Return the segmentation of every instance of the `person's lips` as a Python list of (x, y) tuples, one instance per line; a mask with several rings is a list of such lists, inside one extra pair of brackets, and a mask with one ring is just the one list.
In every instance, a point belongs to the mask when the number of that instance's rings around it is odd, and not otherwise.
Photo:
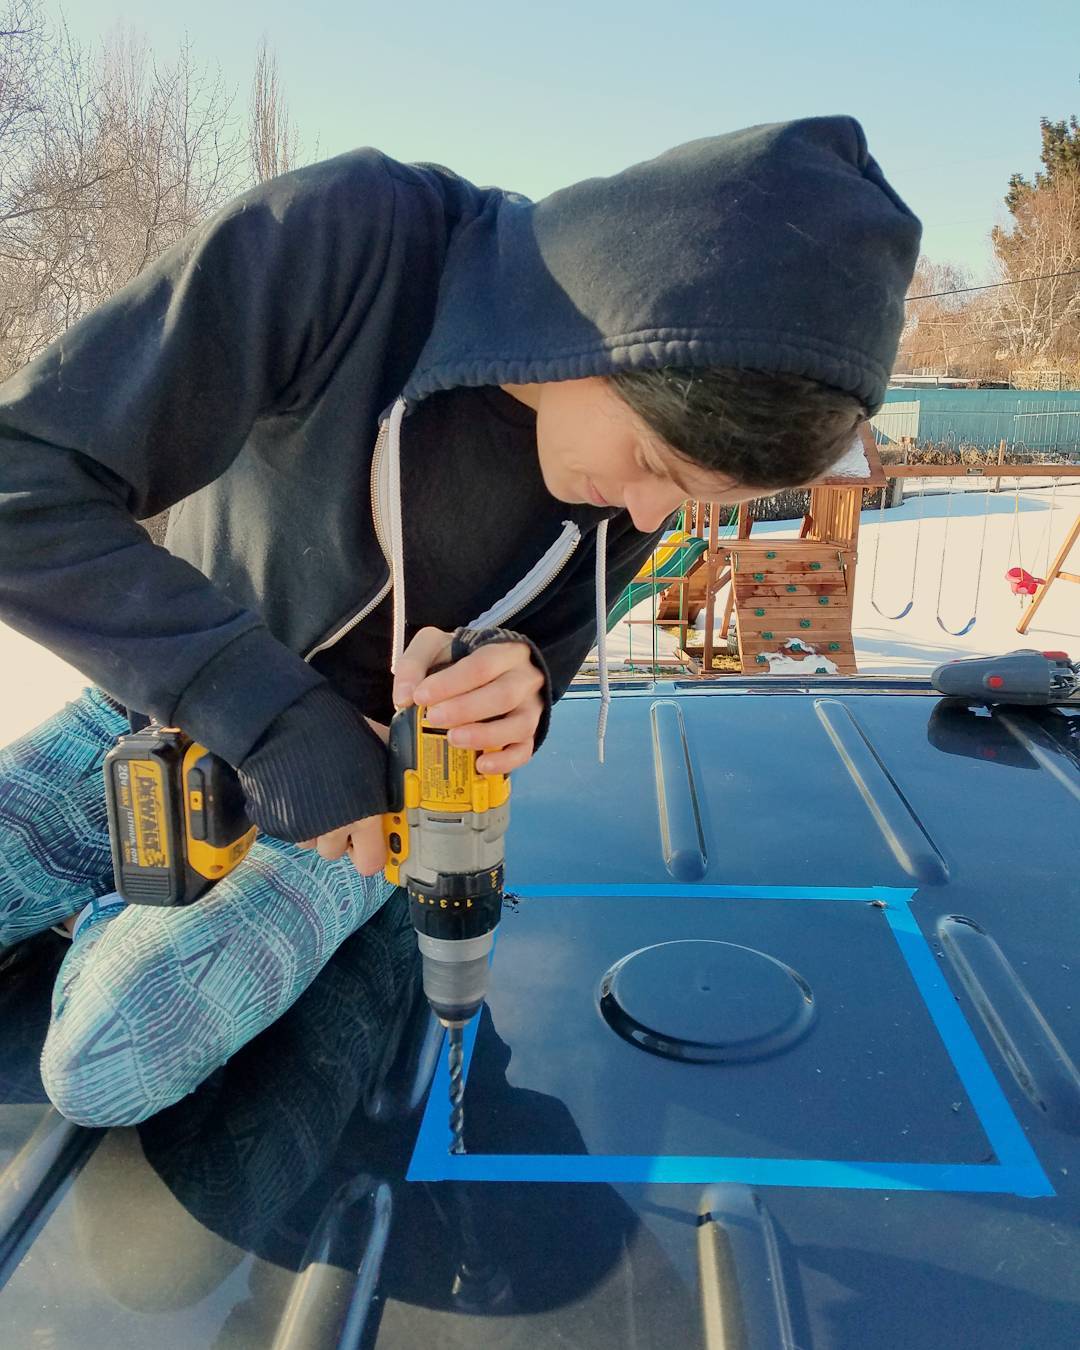
[(587, 483), (588, 493), (593, 504), (602, 507), (607, 507), (612, 504), (607, 502), (598, 492), (590, 479), (586, 479)]

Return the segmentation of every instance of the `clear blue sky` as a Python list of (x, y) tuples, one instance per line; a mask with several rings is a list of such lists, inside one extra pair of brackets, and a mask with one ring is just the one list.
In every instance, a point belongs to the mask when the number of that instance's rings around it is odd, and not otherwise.
[[(264, 32), (276, 56), (289, 112), (307, 153), (322, 158), (370, 144), (400, 160), (441, 162), (481, 185), (494, 184), (537, 198), (581, 178), (610, 174), (687, 140), (761, 122), (842, 111), (858, 117), (889, 180), (925, 222), (924, 249), (934, 260), (960, 262), (983, 281), (990, 261), (989, 230), (1006, 215), (1001, 200), (1010, 173), (1038, 168), (1038, 119), (1080, 112), (1080, 0), (913, 0), (890, 6), (870, 0), (812, 4), (781, 0), (686, 0), (673, 6), (662, 0), (551, 0), (534, 8), (470, 0), (451, 5), (425, 0), (373, 4), (363, 0), (188, 0), (175, 7), (148, 0), (61, 0), (73, 35), (94, 45), (122, 22), (144, 33), (156, 57), (171, 65), (186, 30), (196, 64), (217, 63), (243, 111), (258, 45)], [(55, 16), (59, 0), (45, 0)]]

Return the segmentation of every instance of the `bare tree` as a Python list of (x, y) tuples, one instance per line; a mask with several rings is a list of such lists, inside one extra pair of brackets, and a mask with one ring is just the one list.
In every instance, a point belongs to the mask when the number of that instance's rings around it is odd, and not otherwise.
[(249, 139), (251, 168), (256, 181), (262, 182), (289, 171), (297, 165), (297, 133), (291, 127), (279, 84), (276, 56), (268, 53), (265, 34), (257, 55), (249, 105)]
[[(0, 19), (0, 353), (20, 327), (20, 320), (26, 308), (24, 290), (28, 279), (21, 276), (19, 257), (10, 252), (4, 232), (7, 222), (23, 218), (32, 207), (27, 199), (26, 178), (36, 136), (45, 112), (41, 95), (48, 37), (38, 0), (10, 0)], [(0, 376), (7, 372), (0, 360)]]
[(290, 126), (273, 56), (264, 37), (257, 55), (246, 136), (232, 112), (236, 96), (226, 90), (220, 73), (194, 64), (192, 44), (186, 37), (174, 64), (158, 63), (142, 37), (120, 28), (92, 53), (74, 41), (63, 15), (50, 27), (39, 0), (0, 0), (0, 79), (0, 381), (35, 356), (67, 328), (133, 279), (152, 261), (247, 187), (297, 166), (297, 134)]
[(1022, 363), (1074, 357), (1080, 347), (1080, 263), (1080, 171), (1072, 170), (1028, 193), (1015, 207), (1012, 230), (995, 229), (992, 240), (1004, 279), (1013, 283), (994, 292), (993, 307), (995, 319), (1016, 362)]
[(126, 171), (116, 182), (129, 206), (124, 212), (119, 196), (109, 202), (111, 233), (103, 250), (115, 280), (121, 284), (138, 273), (154, 258), (249, 185), (242, 144), (230, 115), (234, 97), (226, 94), (220, 72), (213, 78), (193, 66), (191, 43), (186, 37), (174, 67), (160, 67), (146, 49), (145, 40), (122, 33), (103, 51), (100, 63), (101, 112), (99, 154)]
[(20, 23), (4, 23), (4, 30), (29, 30), (34, 40), (17, 47), (8, 39), (0, 70), (7, 96), (0, 92), (0, 126), (11, 126), (0, 159), (9, 169), (0, 192), (0, 379), (30, 359), (70, 325), (132, 279), (156, 257), (249, 184), (245, 146), (231, 115), (232, 97), (227, 95), (219, 72), (215, 78), (194, 67), (187, 39), (174, 66), (158, 66), (142, 40), (120, 30), (93, 57), (73, 40), (63, 18), (55, 35), (45, 32), (35, 0), (10, 0), (11, 11)]
[(33, 119), (41, 112), (36, 90), (42, 62), (41, 50), (44, 38), (44, 25), (37, 0), (9, 0), (0, 17), (0, 213), (5, 208), (4, 194), (9, 190), (13, 170), (21, 158)]
[(935, 263), (925, 255), (920, 255), (909, 290), (897, 367), (913, 370), (932, 369), (944, 375), (954, 374), (965, 328), (965, 297), (962, 293), (971, 282), (966, 271), (951, 263)]

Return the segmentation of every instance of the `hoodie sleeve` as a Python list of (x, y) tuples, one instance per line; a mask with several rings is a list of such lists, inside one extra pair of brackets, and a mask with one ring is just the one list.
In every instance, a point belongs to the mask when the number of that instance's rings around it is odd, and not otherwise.
[(318, 394), (362, 323), (385, 271), (394, 216), (394, 184), (382, 154), (367, 147), (278, 177), (237, 197), (0, 386), (0, 619), (61, 657), (125, 705), (175, 724), (236, 767), (278, 715), (326, 681), (270, 633), (259, 615), (234, 603), (194, 567), (154, 544), (139, 523), (219, 477), (239, 454), (256, 419), (302, 406)]
[[(545, 602), (534, 614), (511, 622), (536, 643), (546, 662), (553, 704), (565, 694), (573, 678), (598, 640), (595, 585), (596, 535), (594, 530), (564, 573), (560, 586), (544, 597)], [(609, 520), (607, 555), (607, 604), (609, 613), (627, 586), (658, 545), (665, 531), (671, 527), (672, 516), (655, 532), (644, 534), (635, 529), (628, 513), (622, 512)], [(543, 737), (536, 740), (535, 751), (540, 748)]]

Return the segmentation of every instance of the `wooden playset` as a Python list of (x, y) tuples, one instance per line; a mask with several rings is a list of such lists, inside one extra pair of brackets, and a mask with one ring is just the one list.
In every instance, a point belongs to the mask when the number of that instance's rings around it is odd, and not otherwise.
[(692, 531), (701, 538), (708, 528), (708, 547), (691, 570), (660, 595), (655, 622), (679, 628), (680, 647), (687, 652), (686, 636), (691, 616), (704, 609), (704, 643), (699, 652), (704, 674), (712, 674), (721, 665), (735, 666), (721, 659), (727, 645), (721, 640), (719, 653), (715, 650), (714, 619), (716, 594), (731, 581), (719, 632), (726, 635), (734, 612), (738, 654), (737, 670), (745, 674), (792, 673), (856, 674), (851, 622), (863, 490), (886, 484), (869, 423), (862, 423), (857, 442), (862, 455), (850, 454), (842, 472), (819, 481), (810, 491), (810, 503), (797, 539), (753, 538), (751, 503), (740, 505), (735, 536), (719, 538), (719, 509), (700, 502), (692, 504)]

